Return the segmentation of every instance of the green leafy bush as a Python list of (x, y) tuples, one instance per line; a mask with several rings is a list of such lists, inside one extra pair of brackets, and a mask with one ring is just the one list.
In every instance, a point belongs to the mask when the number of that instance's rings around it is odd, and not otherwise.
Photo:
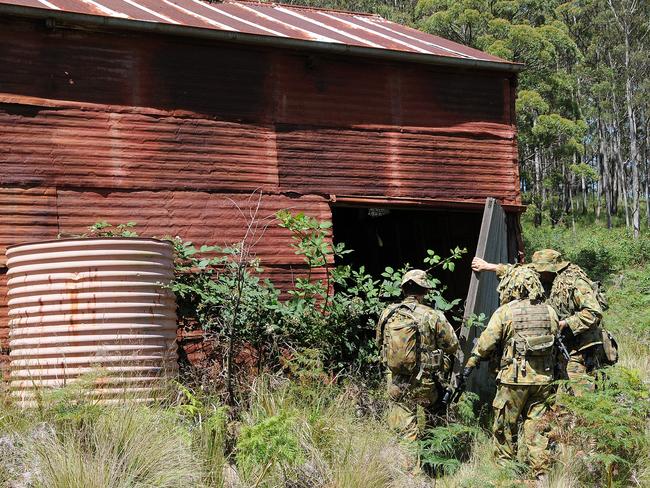
[[(278, 224), (291, 232), (294, 252), (303, 258), (307, 268), (304, 274), (295, 278), (293, 286), (281, 300), (279, 290), (269, 281), (261, 278), (264, 271), (259, 261), (250, 253), (250, 243), (243, 241), (228, 247), (204, 246), (197, 249), (193, 244), (177, 238), (173, 240), (176, 252), (176, 276), (172, 288), (177, 297), (179, 314), (183, 322), (196, 323), (217, 337), (229, 350), (223, 354), (226, 366), (232, 364), (233, 348), (245, 343), (252, 344), (273, 366), (286, 351), (314, 349), (319, 351), (326, 368), (367, 370), (378, 358), (374, 337), (377, 317), (386, 304), (400, 298), (400, 280), (409, 267), (398, 270), (386, 268), (379, 280), (373, 277), (362, 267), (355, 269), (350, 266), (336, 266), (335, 261), (349, 252), (343, 244), (334, 245), (329, 237), (331, 223), (304, 215), (282, 211), (277, 214)], [(423, 266), (454, 271), (455, 263), (466, 250), (456, 248), (444, 259), (431, 250), (423, 258)], [(432, 290), (425, 298), (438, 308), (447, 311), (458, 305), (460, 300), (447, 301), (443, 295), (445, 289), (439, 280), (431, 279)]]
[(459, 423), (450, 423), (450, 424), (428, 430), (423, 439), (417, 442), (418, 455), (423, 466), (428, 467), (434, 473), (446, 475), (451, 475), (457, 472), (463, 463), (469, 460), (472, 448), (476, 441), (486, 435), (480, 427), (464, 425)]

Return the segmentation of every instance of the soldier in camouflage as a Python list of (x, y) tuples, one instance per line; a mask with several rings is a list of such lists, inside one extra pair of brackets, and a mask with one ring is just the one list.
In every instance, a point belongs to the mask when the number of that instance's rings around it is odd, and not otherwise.
[(548, 298), (548, 302), (557, 312), (561, 320), (560, 325), (565, 330), (566, 344), (570, 354), (570, 359), (567, 365), (567, 372), (570, 379), (583, 379), (586, 374), (593, 375), (601, 366), (602, 332), (600, 327), (603, 311), (590, 280), (584, 271), (578, 266), (563, 260), (560, 253), (551, 249), (545, 249), (534, 253), (530, 266), (540, 273)]
[(500, 462), (514, 461), (517, 449), (518, 425), (521, 420), (527, 460), (536, 476), (540, 479), (547, 471), (550, 463), (548, 433), (549, 427), (544, 421), (543, 416), (552, 404), (554, 392), (555, 347), (554, 343), (559, 327), (559, 321), (556, 313), (552, 307), (543, 303), (544, 291), (538, 275), (531, 267), (511, 267), (506, 287), (500, 287), (500, 298), (503, 305), (496, 310), (477, 342), (465, 367), (465, 377), (483, 360), (487, 359), (495, 353), (501, 358), (497, 381), (497, 393), (493, 403), (495, 416), (493, 427), (495, 454)]
[[(579, 267), (564, 260), (559, 252), (551, 249), (544, 249), (534, 253), (532, 262), (528, 265), (539, 273), (543, 284), (547, 301), (556, 311), (561, 320), (560, 324), (570, 355), (570, 359), (566, 367), (569, 378), (583, 380), (594, 374), (601, 367), (602, 357), (602, 331), (600, 327), (603, 311), (596, 292), (585, 272)], [(499, 280), (507, 279), (514, 265), (488, 263), (479, 258), (474, 258), (472, 268), (476, 271), (495, 271)]]
[[(404, 275), (401, 285), (404, 298), (400, 303), (389, 305), (380, 316), (377, 328), (377, 340), (382, 352), (382, 362), (386, 365), (388, 394), (391, 403), (388, 414), (388, 424), (404, 438), (410, 440), (420, 438), (424, 430), (429, 427), (439, 405), (439, 397), (443, 383), (451, 371), (451, 358), (458, 348), (458, 340), (455, 332), (445, 317), (443, 313), (423, 304), (424, 295), (432, 288), (423, 270), (411, 270)], [(413, 341), (399, 337), (391, 340), (388, 331), (407, 331), (410, 324), (417, 332)], [(415, 357), (415, 363), (411, 369), (403, 369), (396, 358), (411, 357)]]

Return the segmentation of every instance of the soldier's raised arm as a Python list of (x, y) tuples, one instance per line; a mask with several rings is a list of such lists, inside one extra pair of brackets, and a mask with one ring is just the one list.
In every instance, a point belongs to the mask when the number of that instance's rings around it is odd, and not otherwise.
[(497, 278), (501, 278), (511, 270), (515, 265), (501, 263), (497, 264), (488, 262), (483, 259), (478, 257), (474, 257), (471, 266), (473, 271), (478, 272), (496, 272)]

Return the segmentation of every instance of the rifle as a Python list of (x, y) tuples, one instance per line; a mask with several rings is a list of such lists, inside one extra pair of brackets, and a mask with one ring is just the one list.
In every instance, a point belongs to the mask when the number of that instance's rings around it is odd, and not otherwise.
[(450, 387), (446, 389), (442, 401), (442, 405), (448, 406), (452, 404), (457, 403), (466, 388), (466, 383), (468, 378), (473, 370), (473, 368), (466, 367), (461, 375), (457, 379), (455, 388)]
[(570, 355), (568, 350), (565, 344), (564, 344), (562, 332), (558, 332), (558, 333), (555, 338), (555, 341), (558, 349), (565, 360), (565, 361), (569, 361), (570, 359)]

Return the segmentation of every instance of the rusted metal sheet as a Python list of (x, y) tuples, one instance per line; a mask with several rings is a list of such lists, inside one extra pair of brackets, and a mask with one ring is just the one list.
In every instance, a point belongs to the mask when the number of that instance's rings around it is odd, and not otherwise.
[[(0, 96), (0, 160), (3, 166), (0, 184), (61, 186), (100, 187), (137, 189), (142, 188), (248, 189), (277, 187), (277, 168), (275, 164), (275, 136), (270, 126), (185, 117), (156, 113), (149, 114), (113, 111), (106, 107), (61, 103), (51, 107), (17, 97)], [(7, 105), (8, 100), (23, 103)]]
[[(473, 348), (481, 333), (481, 329), (477, 328), (475, 323), (468, 327), (468, 321), (472, 316), (485, 315), (485, 326), (499, 305), (499, 298), (497, 290), (498, 282), (495, 273), (489, 272), (472, 274), (464, 312), (464, 324), (460, 334), (461, 348), (459, 352), (460, 362), (459, 367), (466, 362)], [(492, 263), (508, 263), (508, 235), (506, 215), (498, 202), (493, 198), (487, 198), (475, 255)], [(486, 401), (491, 401), (495, 391), (495, 378), (486, 362), (480, 364), (478, 370), (469, 380), (468, 388), (477, 393)]]
[(0, 268), (5, 268), (6, 264), (5, 250), (7, 246), (18, 244), (23, 242), (41, 239), (56, 238), (58, 230), (57, 223), (56, 192), (55, 188), (14, 188), (0, 187)]
[[(452, 71), (369, 61), (351, 63), (341, 58), (313, 59), (303, 54), (245, 50), (215, 46), (174, 45), (167, 41), (116, 39), (99, 33), (47, 39), (37, 32), (27, 33), (19, 30), (0, 33), (7, 48), (0, 53), (0, 62), (15, 66), (0, 73), (0, 84), (22, 94), (0, 93), (0, 159), (3, 163), (2, 184), (132, 189), (244, 190), (289, 191), (347, 196), (369, 196), (391, 192), (391, 196), (475, 202), (479, 206), (486, 196), (496, 196), (505, 204), (519, 204), (515, 132), (510, 112), (509, 79), (503, 75), (478, 71), (470, 77)], [(185, 53), (199, 52), (234, 79), (225, 91), (211, 91), (219, 75), (196, 62), (184, 68), (180, 77), (173, 61), (151, 65), (152, 52), (165, 52), (165, 57), (179, 61)], [(120, 77), (111, 80), (109, 65), (95, 72), (83, 67), (96, 59), (102, 64), (106, 48), (112, 58), (130, 58), (144, 84), (135, 100), (132, 80)], [(56, 60), (65, 60), (70, 79), (55, 81), (60, 71)], [(68, 49), (79, 51), (84, 46), (84, 57), (65, 58)], [(246, 66), (250, 71), (254, 83), (246, 83)], [(365, 184), (369, 174), (377, 185)], [(27, 79), (51, 81), (31, 84)], [(47, 60), (38, 54), (46, 48)]]
[(110, 238), (58, 240), (19, 245), (8, 249), (8, 299), (10, 323), (10, 376), (12, 392), (23, 405), (32, 405), (43, 388), (61, 387), (99, 369), (93, 394), (106, 401), (125, 397), (142, 400), (151, 399), (162, 386), (161, 380), (173, 376), (177, 370), (176, 337), (176, 305), (173, 293), (166, 287), (173, 278), (173, 251), (170, 243), (151, 239)]
[[(462, 72), (436, 67), (379, 62), (372, 60), (362, 60), (352, 63), (344, 58), (307, 57), (297, 54), (278, 56), (275, 60), (278, 91), (285, 95), (277, 109), (277, 120), (281, 122), (308, 124), (320, 126), (377, 126), (388, 125), (414, 127), (453, 127), (463, 124), (487, 125), (485, 130), (499, 130), (498, 124), (510, 125), (513, 121), (506, 109), (510, 102), (507, 90), (510, 80), (502, 73), (493, 73), (482, 71)], [(459, 131), (466, 131), (472, 128), (460, 126)]]
[(454, 134), (452, 129), (431, 133), (404, 130), (400, 131), (338, 130), (294, 128), (278, 133), (278, 159), (281, 189), (297, 189), (303, 193), (329, 193), (339, 195), (367, 195), (481, 202), (488, 196), (498, 197), (504, 204), (519, 204), (519, 197), (516, 147), (512, 130), (501, 134), (487, 135), (479, 129), (476, 133)]
[(7, 4), (49, 10), (53, 13), (68, 12), (124, 20), (229, 32), (262, 36), (272, 39), (291, 39), (338, 45), (421, 54), (471, 61), (484, 61), (507, 64), (511, 63), (483, 52), (388, 21), (376, 15), (267, 3), (234, 1), (230, 0), (210, 3), (199, 0), (0, 0), (0, 4)]
[(289, 231), (279, 227), (275, 215), (278, 210), (286, 209), (296, 212), (302, 212), (320, 219), (331, 219), (328, 202), (321, 197), (311, 196), (292, 198), (280, 195), (258, 195), (190, 192), (151, 192), (147, 191), (129, 192), (103, 192), (59, 190), (57, 194), (58, 218), (60, 233), (85, 233), (87, 226), (99, 220), (105, 220), (112, 223), (137, 222), (136, 231), (143, 236), (180, 236), (199, 245), (205, 244), (228, 245), (241, 241), (252, 221), (257, 230), (250, 242), (256, 243), (252, 250), (262, 261), (262, 265), (277, 266), (303, 263), (302, 257), (297, 256), (291, 247), (292, 239)]

